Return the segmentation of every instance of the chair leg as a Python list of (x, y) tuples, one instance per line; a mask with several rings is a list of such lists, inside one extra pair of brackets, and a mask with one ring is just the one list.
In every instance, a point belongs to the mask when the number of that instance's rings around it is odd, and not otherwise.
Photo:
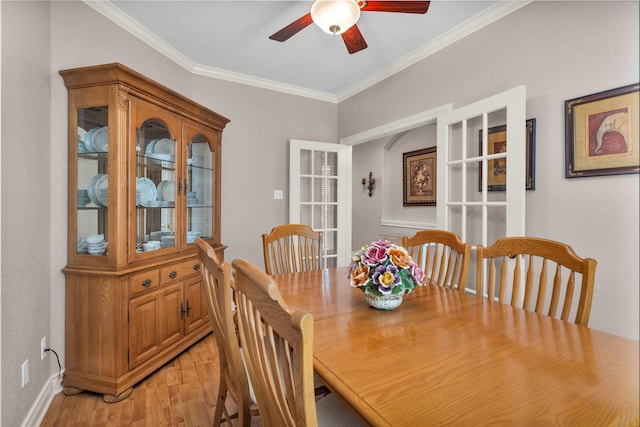
[(326, 395), (331, 393), (331, 392), (326, 386), (322, 385), (321, 385), (315, 388), (315, 396), (318, 397), (322, 397)]
[[(219, 427), (223, 421), (230, 420), (226, 406), (226, 398), (228, 391), (225, 379), (223, 373), (220, 374), (220, 380), (213, 419), (213, 427)], [(224, 419), (223, 416), (223, 411), (224, 413)]]

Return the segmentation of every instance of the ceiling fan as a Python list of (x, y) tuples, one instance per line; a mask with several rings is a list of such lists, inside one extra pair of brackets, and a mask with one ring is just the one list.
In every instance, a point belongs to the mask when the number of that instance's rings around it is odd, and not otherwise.
[(367, 44), (356, 24), (361, 12), (389, 12), (423, 14), (428, 10), (430, 1), (393, 1), (337, 0), (316, 0), (312, 6), (310, 12), (270, 36), (269, 39), (284, 42), (312, 23), (316, 23), (323, 31), (333, 35), (341, 35), (349, 53), (352, 54), (367, 48)]

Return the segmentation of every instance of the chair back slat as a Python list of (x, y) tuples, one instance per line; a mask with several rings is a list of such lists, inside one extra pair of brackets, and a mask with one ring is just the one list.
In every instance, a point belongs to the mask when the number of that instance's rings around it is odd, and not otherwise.
[[(497, 240), (494, 244), (486, 247), (477, 246), (477, 286), (481, 289), (487, 289), (489, 298), (495, 299), (495, 291), (499, 294), (498, 301), (504, 303), (511, 292), (510, 305), (568, 321), (574, 316), (574, 322), (586, 326), (588, 323), (593, 294), (595, 270), (597, 263), (595, 259), (578, 257), (570, 246), (563, 243), (541, 238), (517, 237), (510, 237)], [(547, 283), (549, 274), (554, 274), (550, 296)], [(496, 283), (496, 269), (500, 270), (500, 283)], [(485, 264), (488, 264), (488, 278), (484, 277)], [(523, 263), (526, 263), (526, 271), (523, 276)], [(581, 279), (576, 286), (576, 278), (579, 274)], [(555, 264), (555, 268), (550, 269), (548, 263)], [(568, 280), (562, 280), (563, 275)]]
[(291, 427), (298, 426), (316, 426), (318, 421), (316, 412), (313, 377), (313, 319), (310, 313), (294, 311), (283, 301), (277, 285), (270, 276), (245, 260), (237, 259), (232, 262), (235, 272), (238, 318), (242, 343), (246, 354), (249, 373), (261, 411), (261, 423), (265, 426)]
[[(538, 284), (538, 297), (536, 301), (535, 311), (538, 313), (541, 313), (543, 309), (547, 291), (547, 259), (543, 259), (543, 262)], [(532, 267), (531, 271), (533, 272), (533, 257), (530, 257), (530, 264)]]
[[(521, 256), (515, 256), (515, 265), (513, 277), (513, 283), (511, 301), (511, 306), (518, 306), (520, 300), (521, 288)], [(508, 265), (507, 263), (503, 263), (502, 267), (504, 272), (506, 270)]]
[(425, 273), (425, 283), (437, 285), (442, 287), (464, 291), (466, 287), (470, 258), (471, 245), (462, 242), (459, 236), (455, 233), (443, 230), (422, 230), (410, 237), (406, 236), (402, 237), (402, 244), (414, 261)]
[(567, 283), (566, 290), (566, 295), (562, 312), (561, 319), (566, 320), (569, 318), (569, 312), (571, 308), (571, 301), (573, 301), (573, 297), (575, 288), (575, 273), (572, 271), (569, 276), (569, 279)]
[(233, 316), (232, 299), (231, 270), (229, 263), (221, 262), (217, 257), (213, 248), (203, 239), (196, 239), (203, 280), (203, 291), (206, 301), (213, 332), (217, 346), (220, 369), (220, 381), (214, 415), (213, 426), (219, 426), (222, 419), (229, 424), (236, 414), (231, 415), (225, 403), (227, 392), (231, 395), (238, 409), (237, 416), (238, 426), (248, 427), (251, 422), (251, 416), (259, 415), (257, 405), (251, 401), (250, 385), (244, 363), (242, 359), (239, 341)]
[(262, 234), (265, 271), (269, 274), (280, 274), (305, 271), (318, 270), (323, 268), (323, 243), (322, 234), (303, 224), (284, 224), (273, 228), (270, 233)]
[(506, 303), (507, 289), (507, 271), (508, 273), (507, 265), (508, 265), (506, 257), (503, 257), (501, 264), (500, 286), (499, 301), (502, 303)]

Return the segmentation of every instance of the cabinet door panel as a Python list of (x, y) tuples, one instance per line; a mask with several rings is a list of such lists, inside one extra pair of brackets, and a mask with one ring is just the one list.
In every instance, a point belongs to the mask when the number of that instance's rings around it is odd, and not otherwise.
[(162, 310), (160, 304), (159, 293), (156, 292), (131, 300), (130, 305), (130, 368), (134, 367), (146, 360), (159, 351), (161, 345), (158, 327), (158, 323), (161, 317)]
[(198, 276), (185, 280), (186, 302), (190, 308), (188, 315), (185, 320), (185, 326), (187, 334), (200, 327), (206, 322), (208, 322), (208, 313), (202, 293), (202, 287), (201, 278)]
[(177, 341), (184, 335), (184, 315), (180, 312), (185, 310), (183, 294), (183, 282), (179, 282), (161, 289), (162, 296), (159, 303), (161, 308), (162, 315), (159, 322), (160, 328), (159, 332), (160, 336), (161, 345), (165, 346)]

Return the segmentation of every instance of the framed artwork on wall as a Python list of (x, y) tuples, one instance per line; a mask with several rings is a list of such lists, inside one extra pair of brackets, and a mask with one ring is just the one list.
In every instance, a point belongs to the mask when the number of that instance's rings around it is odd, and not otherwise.
[[(526, 177), (525, 186), (526, 190), (535, 190), (535, 150), (536, 118), (526, 120)], [(496, 159), (492, 160), (488, 160), (487, 187), (487, 191), (506, 191), (506, 159)], [(507, 142), (506, 135), (506, 125), (502, 125), (488, 128), (488, 154), (498, 153), (502, 151), (506, 151)], [(478, 190), (482, 192), (482, 164), (480, 164), (478, 184)], [(479, 152), (482, 156), (482, 130), (479, 130)]]
[(403, 153), (403, 206), (436, 206), (436, 147), (429, 148)]
[(569, 178), (637, 173), (640, 171), (639, 112), (639, 83), (629, 85), (565, 101), (565, 177)]

